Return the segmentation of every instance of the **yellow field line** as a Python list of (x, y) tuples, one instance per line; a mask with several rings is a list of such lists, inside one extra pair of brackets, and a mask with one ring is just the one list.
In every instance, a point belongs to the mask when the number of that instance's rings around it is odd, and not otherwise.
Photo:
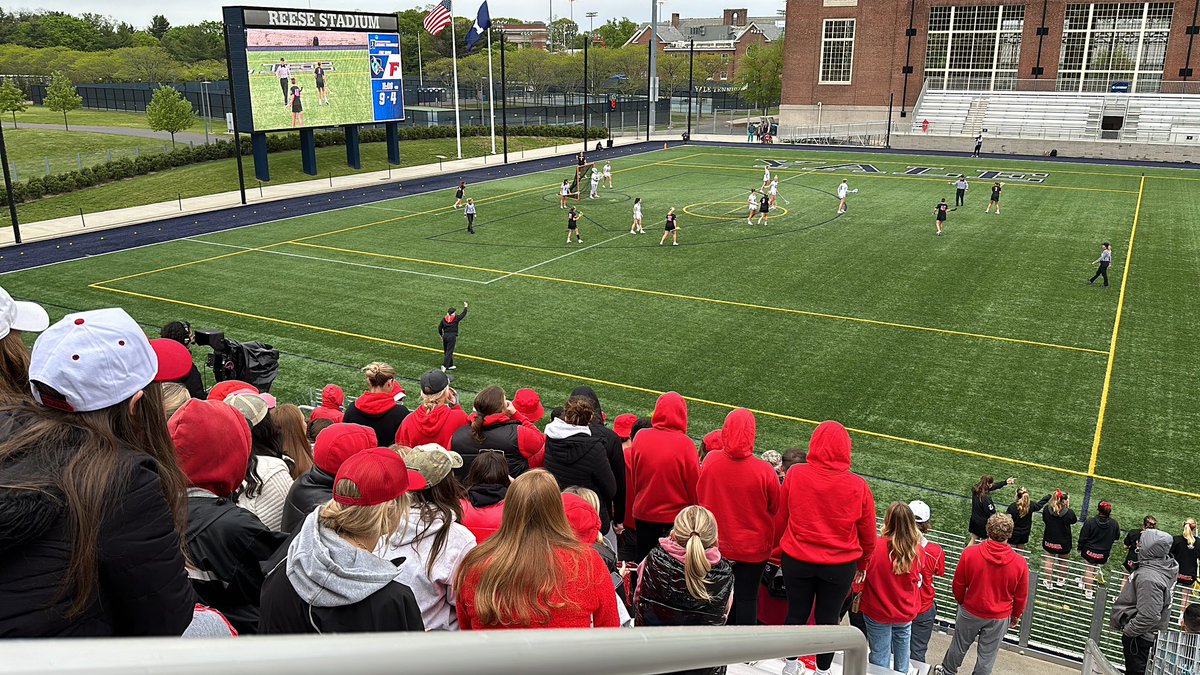
[(712, 298), (562, 278), (477, 267), (405, 257), (359, 250), (294, 242), (295, 245), (356, 255), (500, 274), (521, 278), (661, 297), (817, 318), (958, 336), (1072, 351), (1107, 356), (1107, 351), (1029, 340), (864, 318)]
[[(817, 172), (809, 168), (797, 168), (795, 169), (776, 169), (777, 173), (805, 173), (824, 176), (884, 179), (900, 179), (948, 183), (946, 176), (941, 178), (916, 175), (902, 175), (843, 172)], [(1049, 189), (1092, 192), (1128, 194), (1138, 194), (1132, 190), (1075, 187), (1027, 183), (1012, 181), (1004, 185), (1008, 186), (1027, 187)], [(671, 160), (665, 160), (661, 165), (670, 167), (689, 168), (712, 170), (748, 171), (755, 172), (759, 171), (762, 167), (745, 167), (713, 166), (686, 164), (681, 164)]]
[(1094, 474), (1090, 476), (1096, 480), (1114, 483), (1120, 485), (1142, 489), (1146, 489), (1189, 498), (1200, 499), (1200, 494), (1169, 488), (1141, 483), (1132, 481)]
[(1097, 462), (1112, 376), (1119, 330), (1126, 291), (1128, 275), (1130, 270), (1135, 236), (1139, 219), (1146, 177), (1142, 176), (1139, 188), (1138, 198), (1126, 252), (1117, 307), (1111, 337), (1105, 374), (1092, 447), (1088, 468), (1088, 474), (1094, 476)]
[[(209, 306), (190, 302), (91, 284), (89, 288), (150, 300), (265, 322), (426, 352), (441, 353), (441, 349), (309, 324)], [(1086, 476), (1082, 472), (1021, 460), (878, 432), (848, 427), (850, 432), (872, 437), (915, 445), (993, 461), (1008, 463), (1067, 475)], [(666, 392), (643, 387), (480, 356), (458, 353), (458, 358), (548, 375), (581, 382), (585, 382), (657, 396)], [(820, 421), (785, 414), (750, 408), (753, 413), (766, 417), (816, 426)], [(690, 402), (731, 410), (742, 406), (690, 396), (682, 395), (684, 399)]]

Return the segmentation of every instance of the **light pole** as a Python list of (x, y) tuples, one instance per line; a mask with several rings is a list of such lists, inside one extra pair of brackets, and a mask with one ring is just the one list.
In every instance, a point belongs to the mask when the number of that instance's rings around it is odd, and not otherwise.
[(212, 83), (206, 80), (202, 82), (203, 110), (203, 114), (205, 122), (205, 133), (206, 139), (205, 144), (208, 145), (210, 143), (209, 138), (210, 117), (211, 109), (207, 86)]
[(588, 11), (585, 16), (589, 19), (589, 34), (594, 31), (594, 18), (599, 15), (597, 11)]

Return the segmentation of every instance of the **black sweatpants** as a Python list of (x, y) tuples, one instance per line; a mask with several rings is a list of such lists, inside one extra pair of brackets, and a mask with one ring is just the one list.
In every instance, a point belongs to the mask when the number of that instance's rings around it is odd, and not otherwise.
[(473, 225), (473, 221), (476, 214), (466, 214), (466, 218), (468, 223), (467, 229), (468, 233), (474, 233)]
[(1089, 283), (1093, 283), (1098, 278), (1102, 276), (1104, 281), (1103, 286), (1109, 287), (1108, 270), (1111, 263), (1108, 261), (1101, 261), (1096, 273), (1089, 281)]
[(661, 538), (668, 536), (674, 523), (654, 523), (635, 519), (636, 531), (636, 563), (640, 563), (656, 546)]
[(1141, 637), (1131, 637), (1122, 635), (1122, 639), (1125, 667), (1125, 675), (1144, 675), (1150, 654), (1154, 644), (1153, 639)]
[(289, 80), (286, 78), (279, 78), (279, 80), (283, 94), (284, 103), (287, 104), (289, 101), (288, 92), (289, 94)]
[(962, 189), (956, 189), (956, 199), (955, 206), (963, 206), (966, 192), (966, 190)]
[(752, 626), (757, 625), (758, 592), (766, 562), (753, 563), (739, 562), (730, 560), (734, 576), (734, 590), (733, 603), (726, 625), (735, 625)]
[(443, 335), (444, 357), (443, 368), (449, 369), (454, 365), (453, 360), (454, 353), (457, 337), (457, 333), (447, 333)]
[[(855, 562), (833, 565), (822, 565), (803, 562), (792, 558), (784, 552), (782, 559), (782, 569), (787, 597), (788, 608), (786, 625), (806, 625), (810, 615), (814, 615), (816, 625), (837, 625), (840, 621), (842, 608), (851, 588), (857, 569)], [(821, 670), (829, 670), (833, 661), (833, 653), (817, 654), (817, 667)]]

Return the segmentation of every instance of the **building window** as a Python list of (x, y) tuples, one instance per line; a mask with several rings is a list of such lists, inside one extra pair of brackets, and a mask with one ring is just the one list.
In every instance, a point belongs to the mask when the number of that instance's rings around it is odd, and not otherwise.
[(1161, 86), (1173, 9), (1173, 3), (1160, 2), (1156, 3), (1072, 4), (1067, 6), (1056, 89), (1062, 91), (1091, 92), (1109, 92), (1115, 82), (1127, 83), (1130, 92), (1158, 92)]
[(855, 25), (855, 19), (828, 19), (824, 22), (819, 84), (851, 84)]
[(928, 42), (925, 64), (925, 76), (930, 87), (936, 89), (967, 90), (1013, 90), (1015, 86), (1018, 69), (1024, 19), (1024, 6), (937, 6), (930, 9)]

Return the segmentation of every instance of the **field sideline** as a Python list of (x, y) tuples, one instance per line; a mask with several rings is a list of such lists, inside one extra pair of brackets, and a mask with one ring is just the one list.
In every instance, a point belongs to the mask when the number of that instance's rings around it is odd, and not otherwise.
[[(717, 427), (730, 406), (746, 406), (760, 413), (760, 450), (804, 445), (811, 424), (832, 417), (855, 429), (855, 467), (872, 477), (880, 501), (925, 497), (953, 530), (966, 527), (962, 496), (981, 473), (1014, 474), (1038, 496), (1058, 486), (1080, 496), (1089, 479), (1097, 479), (1093, 501), (1112, 500), (1123, 523), (1131, 526), (1149, 511), (1168, 524), (1196, 512), (1188, 451), (1200, 438), (1200, 415), (1188, 403), (1197, 368), (1187, 357), (1200, 303), (1187, 291), (1196, 285), (1197, 178), (1176, 170), (1004, 160), (688, 146), (615, 160), (616, 188), (580, 202), (584, 243), (568, 247), (554, 189), (570, 170), (558, 169), (473, 184), (467, 190), (479, 203), (478, 236), (469, 237), (448, 193), (415, 195), (215, 233), (4, 276), (2, 283), (14, 294), (74, 309), (119, 303), (148, 325), (186, 316), (197, 327), (221, 327), (234, 339), (260, 339), (313, 360), (285, 359), (277, 392), (293, 400), (331, 380), (353, 392), (361, 388), (351, 367), (380, 357), (411, 378), (437, 362), (436, 318), (447, 305), (470, 299), (473, 315), (463, 329), (459, 385), (475, 390), (492, 383), (534, 387), (553, 405), (578, 383), (592, 383), (610, 412), (648, 412), (658, 392), (675, 388), (690, 399), (693, 436)], [(983, 215), (990, 180), (974, 180), (965, 207), (950, 214), (946, 237), (932, 237), (932, 207), (941, 196), (954, 201), (949, 175), (993, 176), (1005, 181), (1002, 216)], [(785, 207), (765, 226), (748, 226), (739, 218), (748, 188), (761, 184), (763, 159), (776, 163)], [(1102, 239), (1114, 242), (1112, 289), (1085, 285)], [(668, 206), (680, 210), (680, 247), (656, 246)], [(843, 177), (859, 190), (847, 214), (837, 218), (831, 192)], [(648, 236), (627, 235), (633, 196), (645, 202)]]

